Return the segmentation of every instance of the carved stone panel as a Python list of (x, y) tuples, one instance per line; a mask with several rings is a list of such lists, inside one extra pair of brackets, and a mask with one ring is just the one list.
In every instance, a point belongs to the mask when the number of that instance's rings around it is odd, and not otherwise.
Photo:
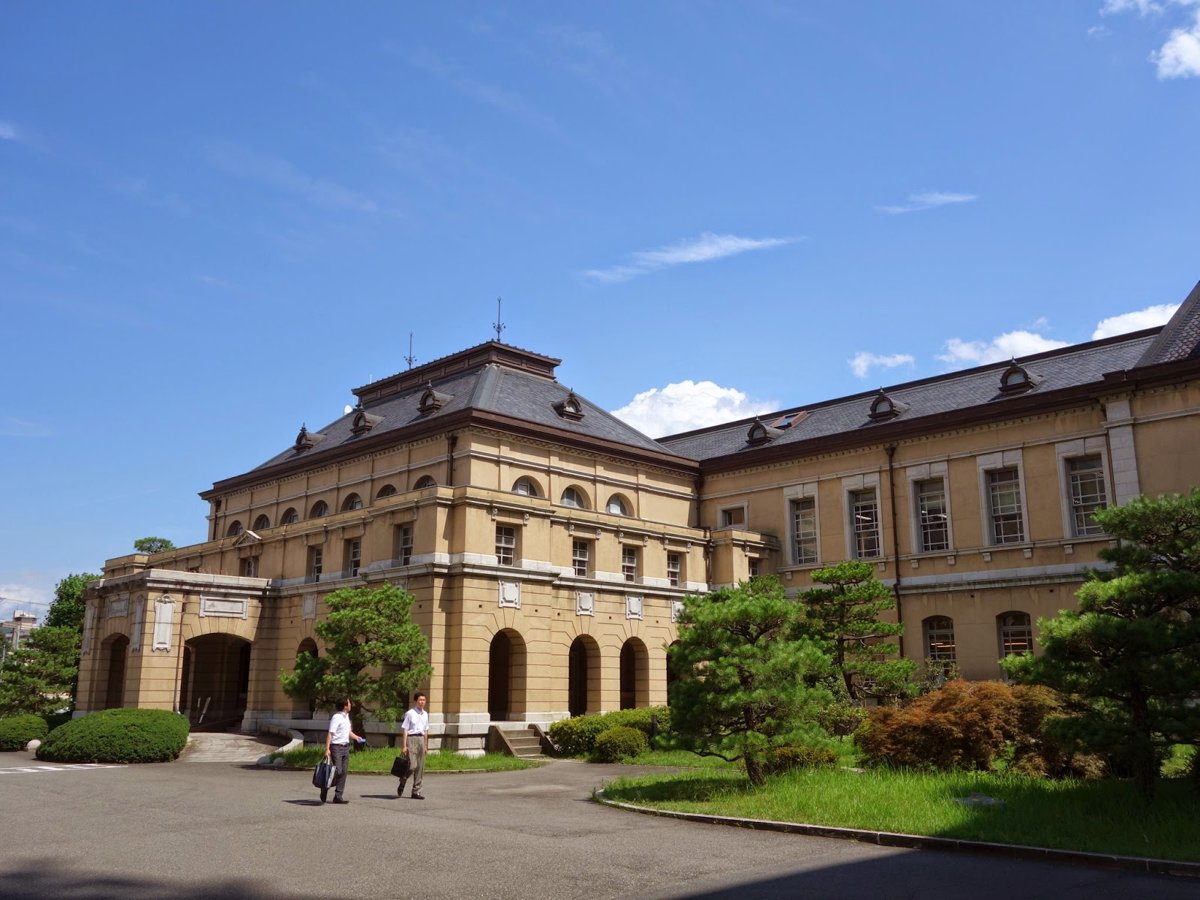
[(155, 616), (152, 651), (170, 651), (172, 646), (172, 636), (175, 604), (172, 598), (168, 596), (164, 596), (155, 601)]
[(199, 616), (204, 617), (246, 618), (248, 604), (246, 598), (223, 598), (201, 597)]
[(643, 620), (643, 597), (640, 595), (626, 595), (626, 619), (630, 619)]
[(595, 596), (594, 592), (576, 591), (576, 609), (577, 615), (584, 616), (595, 616)]
[(500, 581), (498, 584), (499, 606), (503, 608), (514, 608), (519, 609), (521, 606), (520, 582)]

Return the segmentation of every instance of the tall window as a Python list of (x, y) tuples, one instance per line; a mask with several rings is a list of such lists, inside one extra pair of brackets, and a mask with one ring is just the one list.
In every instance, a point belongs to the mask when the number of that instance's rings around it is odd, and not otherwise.
[(1025, 538), (1018, 467), (1012, 466), (999, 469), (990, 470), (986, 473), (992, 537), (993, 544), (1021, 543)]
[(500, 565), (515, 566), (516, 550), (516, 528), (511, 526), (497, 526), (495, 543), (497, 560)]
[(916, 482), (916, 500), (920, 534), (920, 549), (924, 552), (941, 551), (948, 550), (950, 546), (949, 539), (948, 516), (944, 480), (939, 477)]
[(413, 545), (413, 534), (411, 525), (399, 525), (395, 527), (395, 541), (394, 556), (402, 567), (411, 564)]
[(346, 541), (346, 550), (345, 569), (350, 577), (356, 576), (359, 571), (361, 563), (361, 540), (357, 539)]
[(590, 544), (586, 541), (578, 540), (574, 540), (572, 544), (572, 560), (574, 575), (581, 577), (587, 577), (590, 573)]
[(318, 582), (322, 573), (323, 563), (323, 549), (320, 547), (310, 547), (308, 553), (308, 577), (311, 582)]
[(1073, 532), (1075, 536), (1086, 536), (1102, 534), (1104, 530), (1094, 521), (1094, 514), (1106, 506), (1106, 494), (1103, 468), (1100, 456), (1097, 454), (1066, 459), (1068, 481), (1072, 511)]
[(682, 555), (678, 553), (667, 553), (667, 576), (670, 587), (679, 587), (681, 583), (682, 565)]
[(803, 497), (791, 501), (792, 524), (792, 562), (797, 565), (815, 564), (818, 560), (816, 506), (814, 497)]
[(638, 574), (638, 552), (637, 548), (625, 546), (622, 549), (622, 574), (626, 582), (635, 582)]
[(923, 626), (926, 658), (935, 663), (941, 663), (947, 669), (956, 662), (956, 654), (953, 619), (943, 616), (935, 616), (924, 619)]
[(759, 578), (762, 573), (762, 559), (759, 557), (750, 557), (748, 563), (749, 577), (752, 579)]
[(853, 554), (856, 559), (874, 558), (880, 556), (881, 552), (879, 511), (875, 488), (851, 491), (849, 497), (849, 509), (851, 518), (853, 537)]
[(1000, 654), (1001, 658), (1013, 655), (1018, 655), (1032, 650), (1033, 642), (1031, 618), (1027, 613), (1016, 611), (1008, 611), (997, 616), (997, 632)]

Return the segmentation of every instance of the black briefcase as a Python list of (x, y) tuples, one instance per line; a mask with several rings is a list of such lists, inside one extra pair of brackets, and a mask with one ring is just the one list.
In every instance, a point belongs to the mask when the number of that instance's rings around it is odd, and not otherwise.
[(406, 754), (401, 754), (394, 759), (391, 770), (392, 775), (401, 779), (407, 779), (410, 773), (411, 765), (409, 760)]

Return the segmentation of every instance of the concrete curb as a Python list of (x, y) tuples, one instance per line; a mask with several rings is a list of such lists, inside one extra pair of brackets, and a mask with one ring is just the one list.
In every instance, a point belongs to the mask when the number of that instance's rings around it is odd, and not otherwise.
[(1134, 871), (1149, 874), (1200, 878), (1200, 863), (1104, 854), (977, 841), (798, 823), (750, 819), (656, 809), (606, 799), (602, 788), (593, 792), (593, 800), (604, 805), (628, 811), (695, 822), (856, 841), (901, 848), (967, 852)]

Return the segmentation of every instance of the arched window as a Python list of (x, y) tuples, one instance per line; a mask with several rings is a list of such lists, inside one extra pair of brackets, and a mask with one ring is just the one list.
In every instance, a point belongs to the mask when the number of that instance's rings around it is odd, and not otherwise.
[(418, 479), (413, 488), (415, 490), (420, 490), (436, 486), (436, 482), (433, 477), (426, 475)]
[(948, 669), (956, 663), (956, 652), (953, 620), (949, 617), (943, 616), (933, 616), (925, 619), (922, 624), (923, 630), (925, 654), (926, 658), (935, 663), (939, 663)]
[(257, 517), (254, 521), (252, 528), (255, 532), (266, 530), (271, 527), (269, 517), (263, 513)]
[(536, 483), (530, 477), (520, 477), (514, 484), (512, 489), (514, 493), (524, 496), (531, 497), (537, 497), (541, 496)]
[(296, 524), (299, 520), (299, 516), (295, 508), (289, 507), (283, 514), (280, 520), (280, 525), (285, 525)]
[(235, 537), (243, 533), (243, 526), (241, 522), (235, 519), (227, 528), (227, 537)]
[(363, 502), (360, 496), (356, 493), (352, 493), (345, 498), (342, 504), (341, 511), (348, 511), (357, 510), (363, 508)]
[(998, 644), (1001, 658), (1013, 655), (1019, 655), (1032, 650), (1033, 642), (1031, 619), (1030, 614), (1020, 611), (1007, 611), (996, 616)]
[(581, 509), (588, 509), (586, 497), (581, 490), (573, 486), (566, 488), (562, 493), (560, 502), (563, 506)]
[(381, 499), (395, 495), (397, 492), (396, 488), (391, 484), (387, 484), (380, 488), (376, 495), (376, 499)]
[(317, 518), (327, 516), (329, 512), (328, 504), (322, 500), (316, 502), (312, 507), (310, 513), (309, 518)]
[(626, 516), (630, 515), (628, 505), (624, 498), (618, 494), (614, 494), (609, 499), (606, 505), (606, 511), (611, 514), (615, 515)]

